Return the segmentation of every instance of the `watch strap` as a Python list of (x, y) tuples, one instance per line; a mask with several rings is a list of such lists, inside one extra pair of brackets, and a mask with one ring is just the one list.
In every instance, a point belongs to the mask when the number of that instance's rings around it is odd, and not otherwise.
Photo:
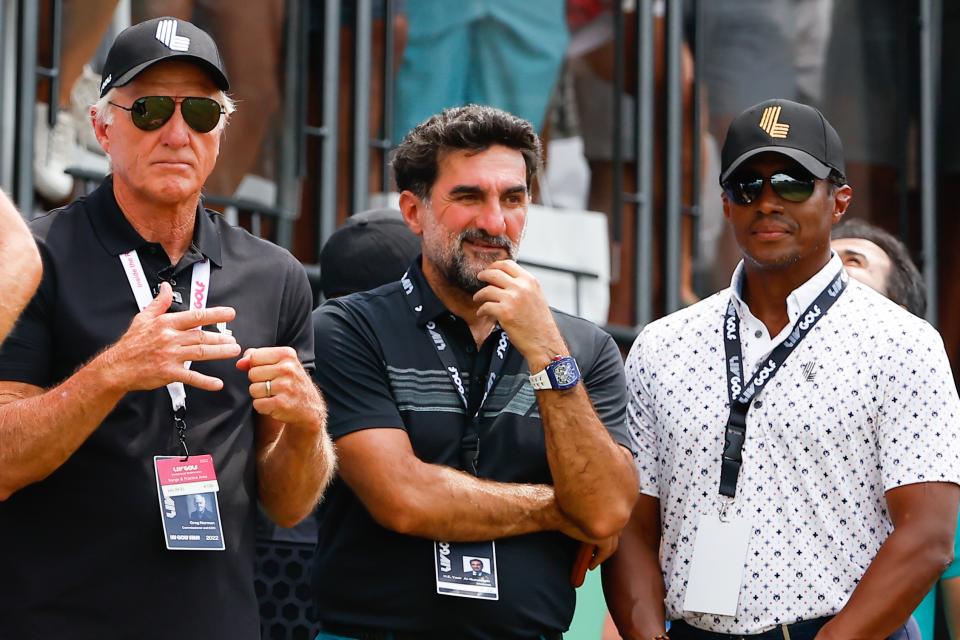
[(535, 374), (531, 374), (529, 378), (531, 386), (536, 390), (544, 390), (553, 388), (546, 368)]

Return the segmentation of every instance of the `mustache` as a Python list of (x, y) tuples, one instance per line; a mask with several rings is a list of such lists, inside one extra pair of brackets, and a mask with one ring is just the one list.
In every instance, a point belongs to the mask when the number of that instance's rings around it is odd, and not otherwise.
[(797, 226), (793, 220), (783, 216), (773, 214), (759, 213), (749, 227), (750, 231), (754, 231), (759, 226), (766, 223), (769, 223), (781, 226), (790, 231), (795, 231)]
[(474, 229), (465, 231), (460, 234), (458, 241), (461, 243), (465, 241), (476, 242), (481, 242), (504, 249), (511, 250), (513, 245), (509, 238), (505, 236), (494, 236), (483, 231)]

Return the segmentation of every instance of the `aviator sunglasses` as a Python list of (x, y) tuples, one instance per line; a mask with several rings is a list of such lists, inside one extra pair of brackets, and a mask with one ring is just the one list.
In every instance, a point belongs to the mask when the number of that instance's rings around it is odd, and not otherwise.
[(731, 176), (722, 185), (723, 190), (732, 201), (741, 206), (751, 204), (760, 196), (765, 181), (769, 181), (771, 188), (777, 195), (785, 200), (796, 203), (803, 202), (812, 195), (815, 187), (816, 178), (810, 174), (799, 169), (792, 169), (788, 171), (779, 171), (767, 178), (754, 174), (747, 173)]
[[(177, 99), (169, 96), (145, 96), (134, 100), (131, 106), (127, 107), (111, 102), (110, 104), (130, 113), (133, 124), (138, 128), (145, 131), (152, 131), (158, 129), (170, 120), (176, 109)], [(180, 100), (180, 108), (184, 121), (193, 129), (199, 133), (207, 133), (216, 127), (225, 111), (221, 105), (213, 99), (205, 97), (186, 97)]]

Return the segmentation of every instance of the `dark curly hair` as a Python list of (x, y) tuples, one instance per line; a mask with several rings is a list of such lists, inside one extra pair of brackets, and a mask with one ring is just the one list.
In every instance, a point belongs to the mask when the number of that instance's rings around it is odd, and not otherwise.
[(451, 151), (462, 150), (479, 153), (494, 145), (502, 145), (521, 152), (526, 166), (526, 185), (529, 192), (539, 168), (542, 149), (539, 137), (530, 122), (493, 107), (471, 104), (465, 106), (447, 109), (420, 124), (407, 134), (395, 151), (392, 162), (397, 187), (401, 192), (407, 190), (424, 199), (428, 198), (438, 173), (438, 167), (441, 154)]
[(857, 238), (872, 242), (887, 254), (891, 262), (891, 269), (886, 283), (887, 297), (921, 318), (925, 316), (927, 303), (927, 296), (925, 283), (918, 269), (912, 260), (904, 243), (883, 229), (858, 219), (849, 219), (834, 227), (830, 239)]

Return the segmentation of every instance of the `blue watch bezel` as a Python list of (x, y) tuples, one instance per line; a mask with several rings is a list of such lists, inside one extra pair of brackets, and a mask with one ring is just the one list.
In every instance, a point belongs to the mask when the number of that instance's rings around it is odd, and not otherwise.
[[(581, 374), (575, 359), (571, 356), (566, 356), (553, 361), (545, 367), (545, 371), (553, 389), (560, 390), (567, 390), (572, 388), (581, 382)], [(573, 381), (568, 383), (562, 384), (557, 379), (554, 370), (561, 365), (569, 363), (575, 373), (575, 377)]]

